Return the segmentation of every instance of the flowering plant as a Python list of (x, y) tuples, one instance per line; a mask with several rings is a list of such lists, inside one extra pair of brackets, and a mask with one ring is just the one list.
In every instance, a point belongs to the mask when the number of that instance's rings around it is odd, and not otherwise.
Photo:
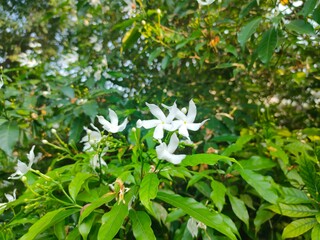
[[(76, 146), (67, 144), (62, 140), (56, 130), (51, 129), (57, 140), (53, 143), (43, 139), (44, 146), (51, 147), (59, 151), (58, 157), (54, 158), (46, 174), (32, 168), (42, 155), (35, 156), (36, 146), (32, 147), (27, 157), (29, 161), (28, 166), (19, 160), (16, 170), (9, 178), (13, 180), (21, 179), (27, 190), (23, 193), (18, 193), (17, 201), (15, 191), (12, 196), (6, 195), (9, 202), (1, 205), (0, 212), (12, 211), (15, 215), (10, 221), (2, 226), (3, 234), (6, 238), (34, 239), (40, 236), (55, 236), (59, 239), (78, 239), (81, 235), (82, 239), (111, 239), (123, 236), (133, 236), (137, 239), (154, 239), (158, 237), (178, 233), (170, 233), (170, 224), (179, 218), (185, 219), (188, 224), (181, 225), (185, 230), (185, 234), (196, 237), (199, 229), (204, 235), (213, 230), (217, 235), (222, 234), (232, 239), (236, 239), (238, 234), (237, 228), (231, 219), (207, 206), (203, 203), (189, 197), (180, 195), (173, 187), (177, 179), (194, 179), (198, 175), (187, 168), (203, 164), (215, 164), (219, 160), (230, 162), (234, 159), (213, 154), (185, 154), (187, 149), (196, 145), (192, 143), (189, 131), (199, 130), (207, 120), (198, 123), (194, 123), (196, 116), (196, 105), (191, 99), (188, 111), (184, 108), (180, 110), (175, 103), (171, 106), (162, 105), (168, 112), (167, 116), (157, 105), (147, 103), (149, 110), (157, 119), (149, 120), (137, 120), (137, 126), (128, 130), (128, 139), (123, 133), (129, 123), (127, 117), (120, 125), (118, 116), (115, 111), (109, 109), (109, 121), (102, 115), (96, 116), (103, 130), (92, 123), (90, 127), (84, 127), (85, 133), (80, 142), (82, 146), (82, 151), (78, 150)], [(21, 225), (26, 228), (22, 236), (14, 234), (14, 228)], [(162, 226), (164, 231), (159, 233), (154, 231), (154, 226)], [(61, 165), (56, 163), (64, 160), (74, 162)], [(35, 216), (26, 222), (22, 220), (29, 215)], [(177, 148), (183, 153), (177, 154)], [(190, 187), (195, 183), (188, 183)]]

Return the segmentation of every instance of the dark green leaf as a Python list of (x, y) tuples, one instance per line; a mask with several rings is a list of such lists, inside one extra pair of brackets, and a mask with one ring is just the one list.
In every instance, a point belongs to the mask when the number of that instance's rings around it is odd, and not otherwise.
[(152, 52), (150, 54), (148, 60), (148, 64), (151, 65), (154, 59), (155, 59), (161, 54), (162, 50), (162, 49), (163, 48), (159, 47), (157, 48)]
[(274, 28), (269, 29), (271, 30), (266, 31), (263, 35), (261, 40), (258, 46), (258, 55), (260, 59), (263, 63), (268, 63), (270, 60), (272, 56), (277, 45), (277, 30)]
[(306, 20), (299, 19), (295, 19), (297, 20), (293, 20), (289, 23), (284, 26), (288, 29), (288, 30), (293, 31), (299, 34), (309, 34), (314, 35), (315, 33), (314, 29), (311, 24), (305, 21)]
[[(203, 204), (198, 202), (191, 198), (186, 198), (176, 194), (169, 192), (159, 191), (157, 197), (158, 199), (170, 204), (181, 209), (192, 217), (208, 226), (213, 228), (227, 236), (231, 239), (237, 240), (235, 234), (239, 235), (238, 234), (237, 230), (232, 228), (228, 223), (227, 225), (225, 218), (229, 218), (218, 213), (209, 211)], [(232, 219), (227, 219), (230, 220), (232, 223)]]
[(245, 45), (248, 40), (256, 30), (260, 23), (262, 19), (263, 18), (259, 17), (257, 18), (256, 18), (247, 23), (240, 31), (238, 34), (238, 42), (239, 42), (241, 47), (244, 48)]
[(314, 11), (312, 17), (314, 20), (315, 21), (319, 24), (320, 24), (320, 4)]
[(155, 198), (157, 196), (159, 181), (157, 174), (153, 173), (149, 173), (145, 175), (141, 183), (141, 185), (139, 191), (139, 195), (141, 202), (148, 210), (153, 210), (149, 207), (151, 207), (150, 202), (150, 200)]
[(0, 136), (1, 142), (0, 147), (7, 155), (11, 155), (14, 147), (17, 142), (19, 138), (19, 129), (16, 123), (12, 122), (6, 122), (0, 126)]
[(306, 0), (304, 3), (302, 10), (299, 13), (299, 14), (305, 17), (307, 17), (314, 9), (317, 3), (317, 0)]
[(78, 118), (75, 118), (72, 125), (71, 126), (69, 134), (69, 143), (78, 143), (80, 139), (81, 134), (83, 131), (84, 122), (82, 118), (80, 117), (76, 117)]
[(254, 220), (254, 224), (256, 233), (260, 230), (262, 224), (271, 219), (271, 218), (276, 214), (271, 211), (266, 209), (266, 204), (262, 204), (259, 208), (257, 212)]

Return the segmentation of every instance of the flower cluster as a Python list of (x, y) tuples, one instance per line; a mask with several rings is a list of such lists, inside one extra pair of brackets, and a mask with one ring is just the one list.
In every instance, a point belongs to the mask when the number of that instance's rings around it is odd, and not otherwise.
[(155, 128), (154, 131), (153, 137), (158, 140), (160, 144), (156, 148), (157, 155), (159, 159), (165, 160), (170, 162), (174, 164), (179, 164), (187, 156), (182, 154), (178, 155), (173, 154), (177, 148), (179, 144), (179, 139), (176, 133), (172, 133), (168, 146), (165, 142), (161, 142), (164, 136), (164, 130), (171, 132), (178, 131), (179, 134), (184, 137), (190, 142), (191, 142), (188, 130), (195, 131), (199, 130), (200, 128), (208, 119), (205, 120), (200, 123), (194, 123), (196, 116), (197, 112), (195, 104), (191, 99), (189, 105), (189, 109), (183, 108), (180, 110), (175, 103), (171, 106), (161, 105), (169, 111), (167, 117), (162, 110), (157, 106), (153, 104), (145, 103), (149, 108), (151, 113), (156, 117), (156, 119), (148, 120), (138, 120), (137, 125), (138, 129), (139, 128), (143, 127), (147, 129)]

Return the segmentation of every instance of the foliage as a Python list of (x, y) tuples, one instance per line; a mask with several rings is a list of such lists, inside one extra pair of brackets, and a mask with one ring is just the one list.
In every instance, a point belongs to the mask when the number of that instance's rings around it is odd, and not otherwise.
[[(0, 3), (0, 23), (4, 30), (0, 35), (3, 44), (0, 48), (0, 190), (0, 239), (103, 239), (108, 238), (224, 239), (279, 239), (284, 238), (317, 239), (320, 231), (319, 210), (319, 135), (319, 59), (317, 55), (319, 44), (320, 4), (317, 0), (295, 1), (201, 1), (128, 1), (91, 0), (25, 1), (7, 0)], [(186, 105), (191, 98), (197, 104), (199, 119), (209, 119), (186, 129), (202, 127), (200, 132), (186, 133), (185, 129), (164, 127), (164, 138), (159, 137), (159, 125), (151, 127), (147, 115), (149, 110), (164, 125), (169, 117), (161, 119), (149, 103), (164, 104), (164, 112), (171, 112), (175, 105)], [(172, 121), (194, 124), (190, 111), (193, 107), (189, 104), (188, 115), (183, 107)], [(120, 114), (115, 118), (110, 109)], [(109, 111), (109, 124), (104, 118)]]

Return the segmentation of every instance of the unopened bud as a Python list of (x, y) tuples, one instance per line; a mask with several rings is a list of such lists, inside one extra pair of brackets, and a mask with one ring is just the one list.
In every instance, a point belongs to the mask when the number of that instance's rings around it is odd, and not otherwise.
[(55, 134), (57, 133), (56, 129), (52, 128), (51, 131), (54, 135)]
[(161, 14), (161, 10), (159, 9), (157, 9), (157, 13), (160, 15)]
[(132, 129), (133, 132), (136, 132), (136, 128), (134, 126)]
[(144, 20), (141, 21), (142, 25), (146, 25), (146, 21)]
[(22, 175), (21, 180), (22, 182), (26, 182), (27, 181), (27, 177), (23, 176)]
[(180, 110), (185, 114), (187, 113), (187, 109), (184, 107)]
[(44, 144), (48, 144), (49, 142), (45, 139), (43, 139), (42, 142)]

